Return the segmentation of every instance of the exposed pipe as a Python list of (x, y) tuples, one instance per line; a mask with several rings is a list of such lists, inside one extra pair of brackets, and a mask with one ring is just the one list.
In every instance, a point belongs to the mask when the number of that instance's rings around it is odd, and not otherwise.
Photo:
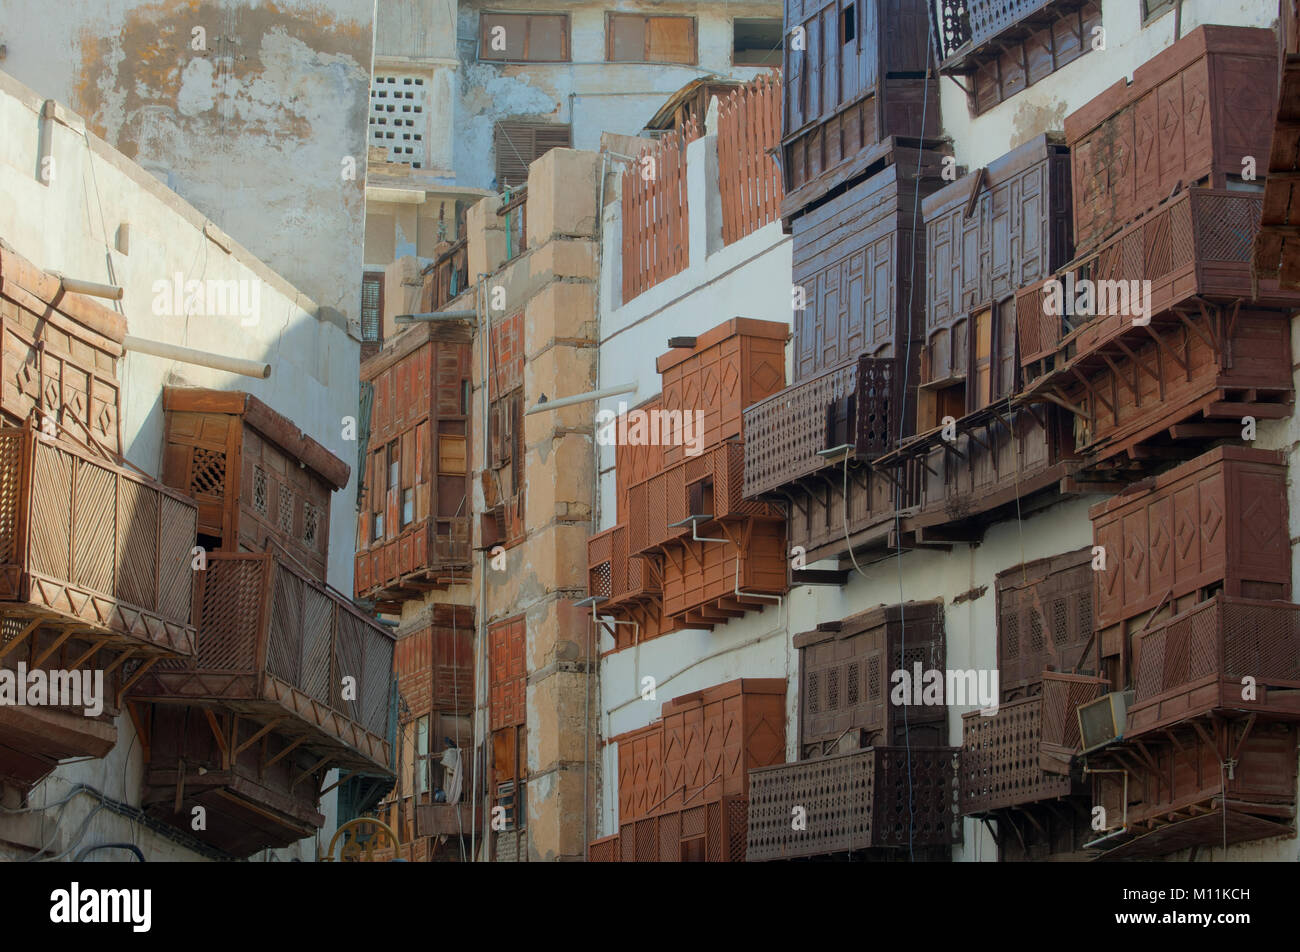
[(562, 408), (622, 394), (638, 391), (638, 382), (634, 381), (628, 384), (611, 387), (538, 403), (524, 412), (526, 416)]
[(86, 281), (68, 277), (57, 271), (50, 271), (52, 275), (59, 279), (61, 288), (65, 291), (117, 301), (122, 300), (124, 292), (121, 286)]
[(271, 375), (271, 364), (213, 354), (196, 349), (126, 335), (122, 341), (123, 350), (257, 378), (266, 379)]

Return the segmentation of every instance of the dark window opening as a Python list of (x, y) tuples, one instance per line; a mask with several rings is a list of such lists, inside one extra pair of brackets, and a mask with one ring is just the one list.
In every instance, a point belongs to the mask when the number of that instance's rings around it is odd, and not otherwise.
[(856, 39), (856, 28), (855, 5), (851, 3), (845, 6), (842, 11), (841, 18), (841, 28), (842, 42), (846, 45)]
[(733, 22), (733, 66), (781, 66), (783, 36), (782, 22), (779, 18), (765, 19), (736, 18)]

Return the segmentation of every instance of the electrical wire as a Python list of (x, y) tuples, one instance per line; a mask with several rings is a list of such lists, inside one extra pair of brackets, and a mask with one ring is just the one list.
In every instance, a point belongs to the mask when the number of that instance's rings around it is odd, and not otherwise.
[[(906, 396), (910, 371), (911, 331), (915, 293), (916, 244), (922, 233), (918, 226), (921, 174), (925, 150), (918, 147), (912, 214), (912, 252), (910, 256), (908, 298), (906, 317), (908, 324), (903, 371), (902, 393)], [(896, 558), (899, 598), (900, 661), (899, 669), (905, 671), (906, 628), (902, 556), (901, 507), (903, 501), (903, 483), (894, 483), (894, 511)], [(915, 862), (914, 843), (915, 819), (914, 787), (908, 704), (903, 704), (904, 744), (906, 752), (908, 787), (908, 853), (910, 862)], [(927, 3), (927, 65), (923, 91), (920, 131), (922, 139), (925, 135), (934, 55), (934, 23), (932, 6)], [(898, 442), (902, 443), (904, 436), (905, 414), (900, 412)], [(912, 685), (914, 693), (920, 685)]]

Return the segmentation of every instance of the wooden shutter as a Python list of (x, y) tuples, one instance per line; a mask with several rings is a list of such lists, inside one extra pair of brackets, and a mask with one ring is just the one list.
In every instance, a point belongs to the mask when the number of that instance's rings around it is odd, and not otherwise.
[(970, 406), (971, 411), (987, 406), (991, 401), (992, 369), (992, 310), (982, 310), (975, 315), (973, 321), (971, 376), (972, 384)]
[(526, 185), (529, 165), (554, 147), (568, 147), (571, 143), (571, 127), (566, 124), (503, 121), (496, 124), (494, 139), (494, 147), (496, 155), (496, 173), (498, 187)]
[[(569, 17), (564, 14), (550, 14), (536, 15), (483, 13), (480, 18), (480, 61), (493, 61), (563, 62), (569, 60)], [(505, 28), (505, 50), (493, 49), (493, 29), (499, 26)]]
[(646, 26), (646, 44), (645, 59), (650, 62), (681, 63), (694, 64), (696, 60), (695, 19), (688, 17), (650, 17)]
[[(518, 14), (506, 14), (484, 13), (480, 17), (480, 48), (479, 59), (484, 61), (525, 60), (525, 44), (527, 32), (527, 16)], [(493, 49), (493, 31), (499, 27), (504, 28), (505, 50)]]
[(646, 37), (646, 18), (635, 15), (624, 15), (610, 14), (607, 32), (607, 59), (611, 61), (630, 62), (640, 61), (645, 57)]

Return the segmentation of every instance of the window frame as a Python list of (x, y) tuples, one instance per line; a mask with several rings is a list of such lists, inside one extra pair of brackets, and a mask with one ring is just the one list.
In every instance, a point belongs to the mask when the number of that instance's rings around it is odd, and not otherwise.
[[(783, 64), (783, 50), (786, 39), (783, 19), (779, 17), (733, 17), (731, 21), (732, 30), (731, 57), (731, 65), (735, 67), (759, 69), (775, 67), (779, 69)], [(777, 45), (765, 55), (773, 55), (777, 58), (774, 63), (752, 63), (736, 62), (736, 36), (737, 24), (741, 22), (769, 22), (775, 24), (778, 41)]]
[[(606, 62), (632, 64), (699, 66), (699, 25), (697, 16), (682, 14), (649, 14), (643, 13), (606, 11)], [(654, 60), (649, 58), (649, 47), (650, 39), (649, 22), (658, 19), (688, 20), (691, 25), (691, 59), (686, 61), (670, 60)], [(614, 58), (614, 31), (613, 27), (615, 19), (638, 19), (642, 19), (644, 39), (641, 59), (629, 60)]]
[[(570, 14), (565, 12), (539, 11), (526, 11), (485, 10), (480, 13), (479, 20), (477, 60), (484, 63), (505, 64), (527, 63), (536, 64), (572, 62), (572, 47), (571, 40), (572, 26)], [(524, 50), (523, 59), (512, 59), (506, 56), (498, 57), (485, 54), (485, 50), (491, 50), (486, 43), (490, 17), (521, 17), (525, 18)], [(528, 53), (531, 37), (531, 25), (530, 20), (534, 17), (559, 17), (562, 22), (561, 43), (562, 59), (534, 59), (529, 57)]]

